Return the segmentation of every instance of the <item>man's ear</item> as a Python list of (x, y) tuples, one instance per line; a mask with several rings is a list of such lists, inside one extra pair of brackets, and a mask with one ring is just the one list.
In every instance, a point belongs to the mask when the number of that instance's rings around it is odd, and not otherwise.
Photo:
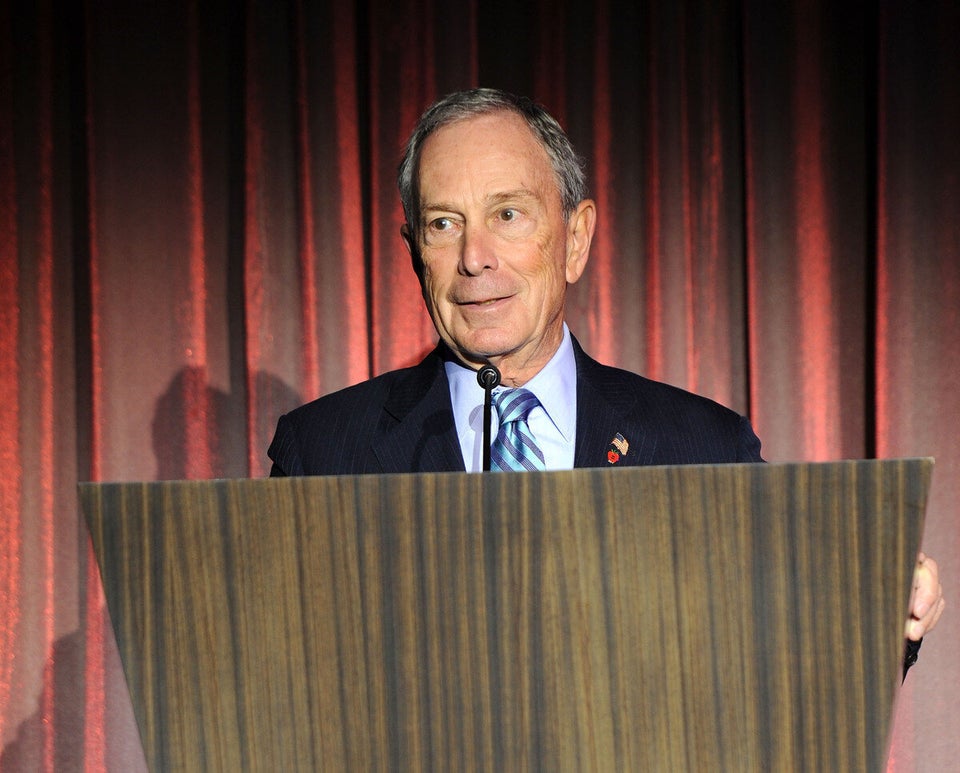
[(566, 236), (566, 279), (569, 284), (573, 284), (581, 277), (589, 258), (589, 253), (596, 222), (596, 207), (594, 201), (590, 199), (584, 199), (578, 205), (567, 221)]
[(408, 223), (404, 223), (401, 227), (400, 231), (402, 239), (411, 258), (412, 266), (420, 284), (422, 291), (423, 287), (423, 265), (418, 245), (411, 229)]

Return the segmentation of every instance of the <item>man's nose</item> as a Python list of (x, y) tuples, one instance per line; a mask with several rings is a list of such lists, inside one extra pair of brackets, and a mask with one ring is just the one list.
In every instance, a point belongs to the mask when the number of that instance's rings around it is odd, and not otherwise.
[(460, 272), (465, 275), (475, 276), (488, 269), (495, 270), (498, 265), (493, 235), (482, 225), (475, 225), (465, 227), (461, 247)]

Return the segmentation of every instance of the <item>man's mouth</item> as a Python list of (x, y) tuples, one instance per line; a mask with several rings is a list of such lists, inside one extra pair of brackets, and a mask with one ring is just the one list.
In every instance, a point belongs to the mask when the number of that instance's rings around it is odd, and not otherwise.
[(475, 306), (480, 307), (493, 305), (510, 297), (509, 295), (507, 296), (499, 296), (481, 299), (471, 300), (457, 300), (456, 303), (462, 306)]

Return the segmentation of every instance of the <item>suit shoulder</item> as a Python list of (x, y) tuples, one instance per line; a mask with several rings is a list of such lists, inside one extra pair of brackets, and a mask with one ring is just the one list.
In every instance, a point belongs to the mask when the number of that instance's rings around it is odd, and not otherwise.
[(321, 418), (332, 418), (356, 406), (382, 402), (390, 392), (391, 388), (403, 371), (391, 371), (370, 379), (348, 386), (315, 399), (291, 410), (285, 414), (285, 418), (297, 424)]
[(730, 408), (712, 399), (677, 386), (655, 380), (636, 374), (629, 374), (635, 379), (634, 388), (649, 402), (663, 407), (670, 406), (677, 406), (683, 410), (728, 417), (739, 417), (739, 414)]
[(434, 351), (416, 365), (386, 372), (372, 378), (327, 394), (294, 409), (286, 414), (284, 418), (296, 423), (319, 419), (334, 420), (361, 407), (377, 406), (382, 407), (395, 397), (397, 392), (419, 394), (421, 389), (425, 391), (436, 377), (437, 368), (442, 366), (442, 362)]
[[(585, 390), (584, 402), (605, 403), (618, 423), (644, 439), (650, 463), (666, 464), (762, 461), (759, 441), (745, 417), (707, 397), (615, 367), (600, 364), (584, 355), (580, 363), (582, 378), (578, 378), (578, 385)], [(594, 409), (594, 415), (599, 415), (599, 409)]]
[(670, 413), (675, 411), (685, 414), (692, 411), (697, 415), (731, 418), (740, 418), (736, 412), (712, 399), (664, 382), (657, 381), (633, 372), (591, 361), (589, 368), (591, 381), (607, 394), (610, 399), (628, 405), (633, 404), (636, 409)]
[(379, 428), (410, 409), (411, 405), (423, 396), (437, 377), (438, 357), (430, 355), (417, 366), (388, 372), (323, 396), (296, 408), (281, 416), (268, 455), (274, 463), (272, 474), (300, 475), (309, 474), (347, 474), (379, 471), (372, 448)]

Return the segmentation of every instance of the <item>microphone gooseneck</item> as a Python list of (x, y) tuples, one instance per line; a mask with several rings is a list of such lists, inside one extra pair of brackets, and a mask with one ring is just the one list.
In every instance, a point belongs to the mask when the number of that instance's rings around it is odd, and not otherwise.
[(479, 369), (477, 375), (478, 384), (485, 390), (484, 400), (483, 429), (482, 470), (487, 473), (490, 469), (491, 423), (492, 391), (501, 382), (501, 374), (495, 366), (488, 364)]

